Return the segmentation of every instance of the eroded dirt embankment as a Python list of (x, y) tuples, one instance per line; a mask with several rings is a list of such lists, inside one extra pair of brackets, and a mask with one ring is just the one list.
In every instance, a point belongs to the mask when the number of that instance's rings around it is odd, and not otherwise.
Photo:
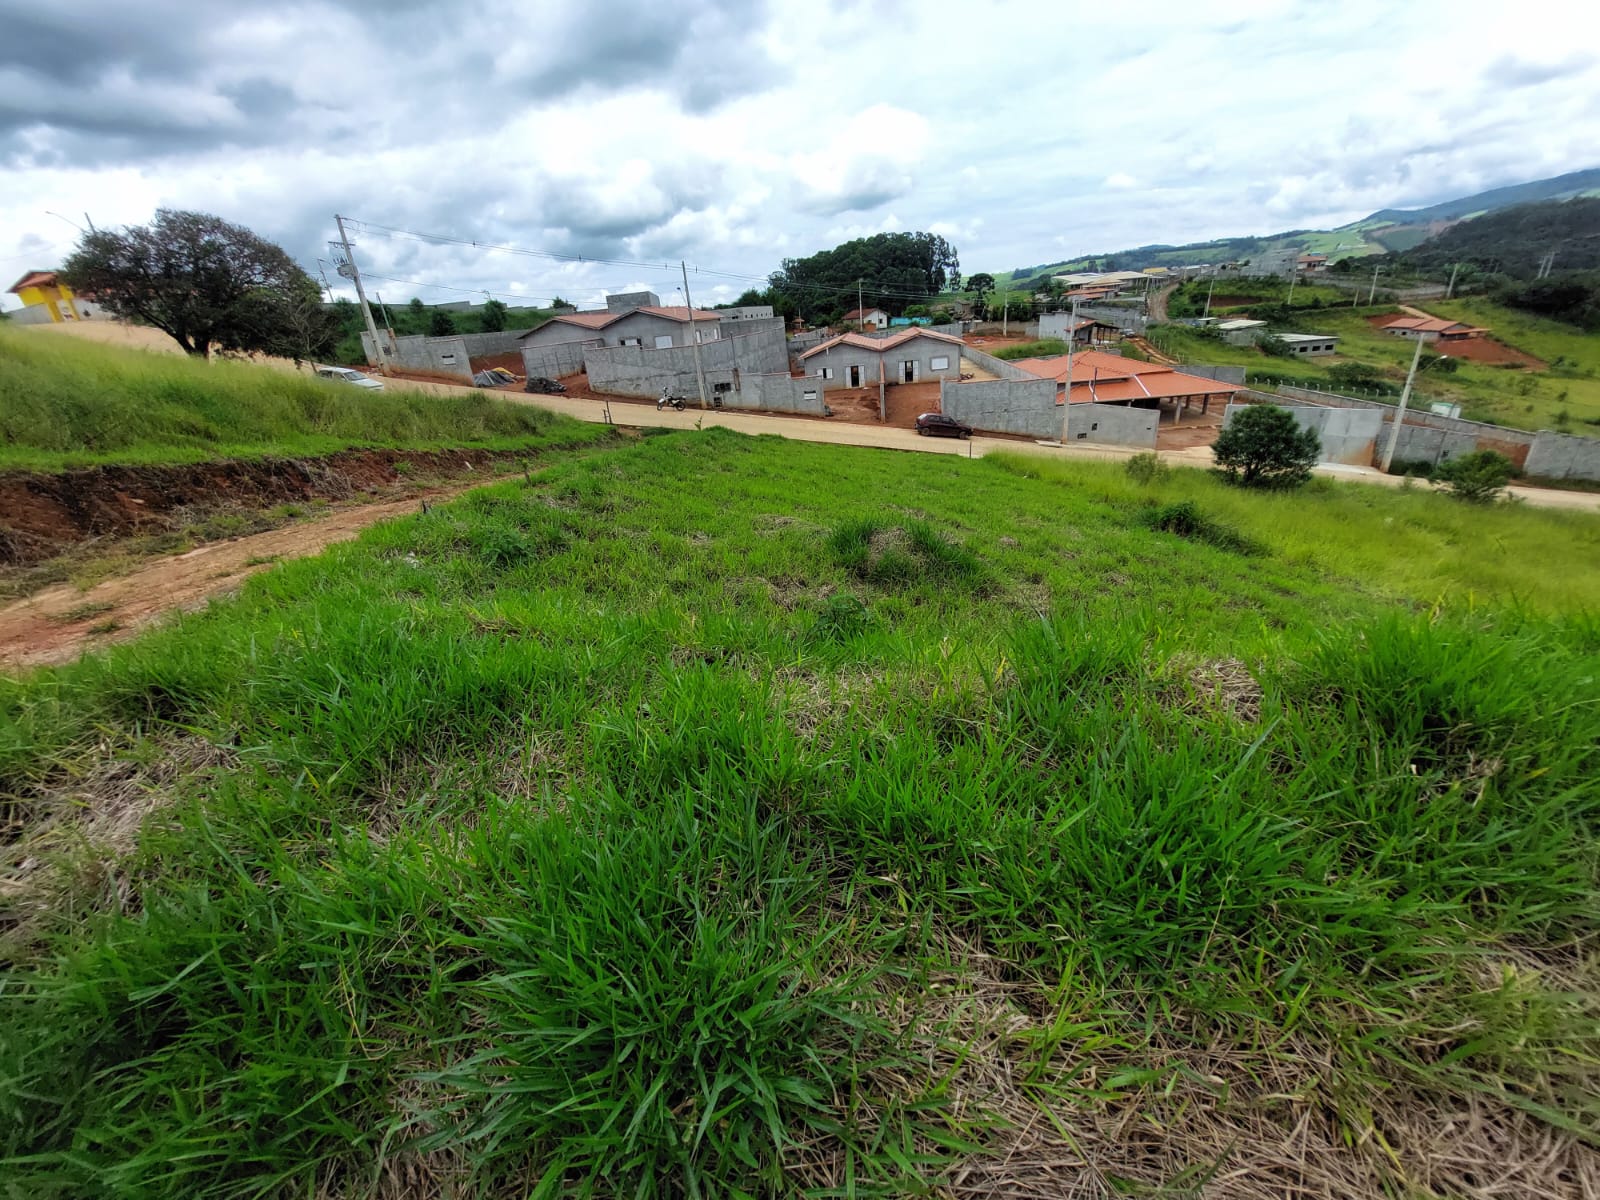
[(263, 507), (314, 499), (339, 500), (384, 488), (408, 477), (453, 478), (503, 467), (528, 453), (475, 450), (419, 451), (377, 449), (346, 451), (319, 458), (271, 458), (144, 466), (101, 466), (58, 473), (0, 472), (0, 565), (27, 565), (48, 559), (86, 539), (146, 534), (188, 523), (207, 511)]

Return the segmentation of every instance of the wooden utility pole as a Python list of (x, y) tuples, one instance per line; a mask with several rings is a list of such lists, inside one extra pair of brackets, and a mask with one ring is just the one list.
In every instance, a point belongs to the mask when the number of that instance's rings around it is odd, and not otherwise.
[(1371, 306), (1374, 302), (1378, 275), (1381, 268), (1381, 264), (1377, 264), (1374, 268), (1371, 288), (1369, 292), (1369, 296), (1368, 305)]
[(705, 379), (702, 367), (697, 332), (694, 322), (694, 310), (687, 277), (686, 262), (680, 260), (686, 309), (688, 335), (692, 348), (698, 386), (700, 407), (704, 411), (707, 407)]
[(1451, 298), (1459, 269), (1460, 264), (1458, 263), (1453, 265), (1452, 270), (1448, 284), (1445, 299), (1447, 300)]
[(348, 238), (342, 216), (336, 214), (336, 222), (339, 230), (340, 240), (356, 291), (367, 329), (372, 340), (380, 371), (387, 377), (390, 373), (388, 358), (380, 341), (377, 329), (364, 289)]

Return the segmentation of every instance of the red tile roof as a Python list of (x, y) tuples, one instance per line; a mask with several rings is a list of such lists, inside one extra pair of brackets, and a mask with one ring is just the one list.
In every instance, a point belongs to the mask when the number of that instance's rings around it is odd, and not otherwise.
[[(1093, 350), (1072, 355), (1072, 403), (1107, 402), (1183, 396), (1232, 395), (1242, 386), (1178, 372), (1163, 364), (1147, 363)], [(1067, 355), (1053, 358), (1016, 360), (1013, 365), (1035, 376), (1064, 384), (1067, 372)]]
[[(689, 310), (683, 306), (640, 306), (623, 312), (589, 311), (560, 315), (552, 318), (552, 323), (561, 322), (589, 329), (602, 329), (614, 322), (637, 312), (641, 312), (682, 323), (689, 322)], [(695, 321), (721, 321), (721, 314), (711, 310), (694, 310), (693, 317)]]
[(823, 342), (799, 355), (802, 360), (839, 345), (845, 345), (880, 353), (887, 351), (917, 338), (929, 338), (953, 344), (959, 347), (965, 345), (960, 339), (951, 335), (917, 327), (913, 327), (883, 338), (876, 338), (854, 333), (841, 334)]
[(876, 312), (882, 315), (888, 315), (878, 308), (871, 308), (863, 309), (859, 308), (850, 311), (844, 315), (844, 320), (859, 320)]
[(18, 293), (23, 289), (29, 287), (51, 287), (57, 285), (57, 272), (49, 270), (32, 270), (27, 273), (7, 290), (11, 293)]
[(1427, 318), (1411, 316), (1398, 317), (1382, 326), (1384, 330), (1396, 329), (1409, 330), (1421, 333), (1427, 332), (1478, 333), (1489, 332), (1486, 328), (1469, 326), (1463, 323), (1440, 318)]

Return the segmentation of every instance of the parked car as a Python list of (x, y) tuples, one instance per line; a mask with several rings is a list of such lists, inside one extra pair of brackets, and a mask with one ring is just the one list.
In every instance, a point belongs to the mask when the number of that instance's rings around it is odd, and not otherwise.
[(918, 433), (924, 436), (941, 436), (967, 438), (972, 435), (973, 429), (961, 421), (941, 413), (929, 413), (918, 415), (915, 426)]
[(350, 368), (334, 366), (316, 366), (313, 371), (320, 378), (376, 391), (384, 389), (384, 382), (380, 379), (375, 379), (359, 371)]
[(524, 391), (530, 393), (555, 394), (564, 394), (567, 390), (565, 386), (556, 380), (543, 377), (534, 377), (530, 376), (525, 383)]

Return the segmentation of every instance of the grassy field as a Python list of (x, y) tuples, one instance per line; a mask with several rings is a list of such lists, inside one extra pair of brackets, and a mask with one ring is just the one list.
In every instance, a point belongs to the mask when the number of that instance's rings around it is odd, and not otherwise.
[(512, 448), (578, 440), (604, 431), (540, 410), (479, 395), (432, 395), (405, 388), (377, 394), (283, 370), (226, 361), (208, 363), (175, 356), (154, 355), (73, 340), (0, 330), (0, 469), (58, 470), (101, 463), (189, 462), (224, 457), (325, 454), (355, 446), (408, 448)]
[[(1459, 403), (1466, 418), (1524, 429), (1560, 429), (1570, 433), (1600, 435), (1600, 340), (1573, 327), (1525, 315), (1480, 299), (1429, 304), (1428, 311), (1485, 325), (1502, 341), (1544, 360), (1550, 367), (1541, 371), (1523, 371), (1464, 361), (1450, 374), (1422, 373), (1416, 389), (1422, 400)], [(1412, 344), (1374, 329), (1366, 318), (1386, 309), (1352, 308), (1340, 305), (1296, 312), (1297, 331), (1334, 334), (1340, 338), (1339, 354), (1329, 359), (1276, 359), (1250, 347), (1233, 347), (1200, 337), (1180, 326), (1158, 327), (1154, 337), (1174, 347), (1166, 352), (1188, 362), (1243, 365), (1258, 373), (1330, 386), (1328, 368), (1339, 362), (1358, 362), (1382, 369), (1393, 384), (1403, 380), (1410, 363)], [(1302, 291), (1296, 289), (1297, 310)]]
[(1600, 1186), (1595, 840), (1600, 760), (1600, 521), (1321, 481), (1296, 495), (1246, 496), (1194, 471), (1141, 487), (1114, 466), (864, 452), (712, 432), (668, 434), (496, 486), (253, 580), (240, 596), (87, 661), (0, 685), (0, 770), (8, 830), (4, 901), (12, 969), (0, 994), (0, 1177), (19, 1196), (198, 1196), (993, 1194), (1189, 1194), (1215, 1178), (1230, 1197), (1466, 1195), (1488, 1178), (1506, 1195), (1575, 1194)]

